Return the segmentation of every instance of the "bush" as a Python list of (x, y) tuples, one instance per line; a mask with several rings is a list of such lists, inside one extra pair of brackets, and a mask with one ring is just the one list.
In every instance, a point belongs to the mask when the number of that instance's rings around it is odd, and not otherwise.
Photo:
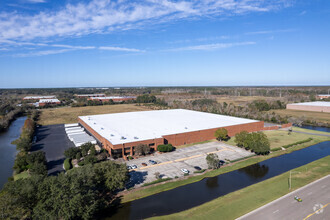
[(234, 141), (238, 147), (244, 147), (244, 142), (246, 139), (249, 133), (246, 131), (241, 131), (241, 132), (235, 135), (235, 139)]
[(72, 167), (71, 160), (72, 159), (68, 158), (66, 160), (65, 158), (64, 165), (64, 169), (67, 171), (71, 169)]
[(78, 163), (79, 166), (84, 166), (85, 162), (84, 164), (84, 161), (81, 161), (79, 162)]
[(78, 153), (81, 153), (81, 151), (79, 147), (72, 147), (64, 151), (64, 154), (66, 158), (68, 158), (72, 159), (76, 158)]
[(314, 139), (312, 138), (308, 138), (308, 139), (296, 142), (291, 144), (285, 145), (284, 144), (283, 148), (287, 148), (286, 149), (295, 145), (297, 145), (305, 143), (310, 141)]
[(157, 150), (160, 152), (170, 152), (174, 150), (174, 146), (173, 148), (172, 144), (167, 144), (165, 145), (158, 145)]
[(170, 180), (172, 180), (172, 178), (165, 178), (163, 179), (158, 179), (154, 181), (147, 183), (143, 184), (143, 186), (147, 186), (152, 185), (158, 183), (164, 182)]
[(184, 173), (184, 176), (188, 176), (190, 174), (188, 173)]

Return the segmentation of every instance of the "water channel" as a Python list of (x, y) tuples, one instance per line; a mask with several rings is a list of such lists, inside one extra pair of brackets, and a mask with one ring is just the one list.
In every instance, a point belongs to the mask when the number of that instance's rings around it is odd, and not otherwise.
[(12, 176), (13, 172), (13, 168), (15, 157), (17, 152), (16, 150), (16, 146), (11, 144), (11, 142), (15, 140), (20, 136), (21, 130), (22, 127), (26, 118), (27, 117), (20, 117), (13, 121), (8, 129), (4, 132), (0, 133), (0, 189), (2, 189), (3, 185), (7, 182), (8, 178)]
[(262, 162), (237, 170), (217, 176), (209, 178), (206, 178), (198, 182), (179, 187), (168, 191), (163, 192), (130, 202), (122, 204), (117, 210), (115, 214), (109, 217), (112, 219), (142, 219), (154, 216), (166, 215), (178, 212), (192, 208), (234, 191), (244, 188), (248, 186), (265, 180), (275, 176), (324, 157), (330, 155), (330, 141), (327, 141), (287, 154), (272, 158)]

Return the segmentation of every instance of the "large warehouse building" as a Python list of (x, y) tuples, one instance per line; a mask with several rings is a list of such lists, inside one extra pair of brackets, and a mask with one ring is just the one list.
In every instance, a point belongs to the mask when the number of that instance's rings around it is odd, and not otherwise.
[(79, 123), (92, 135), (96, 138), (111, 155), (115, 154), (124, 156), (129, 155), (134, 155), (134, 147), (140, 144), (148, 144), (153, 150), (159, 145), (168, 143), (176, 146), (204, 141), (214, 139), (214, 134), (217, 129), (222, 128), (227, 128), (229, 136), (233, 136), (237, 133), (243, 131), (253, 132), (263, 130), (264, 126), (264, 122), (260, 121), (221, 115), (181, 109), (176, 109), (172, 110), (161, 110), (107, 114), (88, 116), (78, 116)]
[(330, 113), (330, 102), (320, 101), (316, 101), (318, 102), (311, 102), (299, 103), (287, 104), (286, 108), (288, 109), (295, 110), (310, 111), (321, 112), (325, 112)]

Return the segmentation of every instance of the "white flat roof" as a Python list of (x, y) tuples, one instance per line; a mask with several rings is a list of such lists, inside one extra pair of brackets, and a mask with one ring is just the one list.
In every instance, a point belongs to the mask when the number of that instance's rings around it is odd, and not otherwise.
[(61, 102), (57, 99), (41, 99), (40, 98), (39, 103), (52, 103)]
[(248, 123), (257, 122), (256, 120), (247, 119), (208, 113), (201, 112), (181, 109), (175, 109), (171, 110), (161, 110), (147, 111), (120, 113), (85, 116), (79, 116), (80, 119), (102, 136), (108, 140), (114, 145), (138, 141), (160, 138), (166, 135), (209, 129)]
[(91, 97), (91, 99), (101, 100), (104, 99), (119, 99), (132, 98), (136, 98), (133, 96), (108, 96), (106, 97)]
[(326, 107), (330, 107), (330, 102), (321, 101), (317, 101), (315, 102), (311, 102), (297, 103), (293, 103), (288, 105), (297, 105), (312, 106), (319, 106)]
[(48, 99), (55, 98), (55, 96), (28, 96), (24, 97), (24, 99)]

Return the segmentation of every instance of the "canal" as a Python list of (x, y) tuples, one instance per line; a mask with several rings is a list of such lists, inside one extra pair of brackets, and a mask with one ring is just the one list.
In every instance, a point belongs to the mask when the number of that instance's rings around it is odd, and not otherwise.
[(295, 168), (306, 164), (324, 157), (330, 155), (330, 141), (326, 141), (294, 152), (269, 159), (265, 161), (214, 177), (204, 179), (200, 181), (163, 192), (130, 202), (122, 204), (111, 217), (111, 219), (142, 219), (154, 216), (166, 215), (186, 210), (195, 207), (219, 197), (254, 184), (265, 180), (283, 173)]
[(12, 176), (13, 172), (13, 168), (15, 157), (17, 152), (16, 150), (16, 146), (10, 143), (20, 137), (21, 129), (25, 121), (26, 117), (20, 117), (13, 121), (7, 130), (1, 133), (0, 134), (0, 189), (2, 189), (3, 185), (7, 182), (8, 178)]

